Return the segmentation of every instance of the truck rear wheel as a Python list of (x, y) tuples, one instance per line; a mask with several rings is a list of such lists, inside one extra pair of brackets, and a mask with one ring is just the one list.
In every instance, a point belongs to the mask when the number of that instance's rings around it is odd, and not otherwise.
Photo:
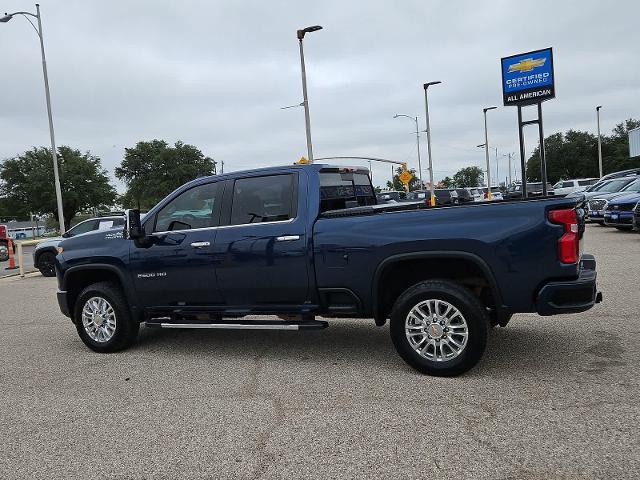
[(132, 318), (127, 302), (121, 290), (116, 284), (109, 282), (101, 282), (87, 286), (79, 295), (74, 308), (74, 318), (76, 327), (81, 340), (91, 349), (100, 353), (109, 353), (124, 349), (134, 342), (137, 336), (140, 324)]
[(482, 304), (464, 287), (446, 280), (430, 280), (416, 284), (405, 291), (396, 301), (391, 312), (390, 332), (393, 343), (400, 356), (412, 367), (422, 373), (437, 376), (454, 376), (466, 372), (478, 363), (485, 349), (489, 322), (489, 318)]

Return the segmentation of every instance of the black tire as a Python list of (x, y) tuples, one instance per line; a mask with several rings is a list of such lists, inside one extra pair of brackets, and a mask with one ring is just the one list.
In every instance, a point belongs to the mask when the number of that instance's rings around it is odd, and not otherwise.
[[(391, 311), (390, 331), (392, 340), (397, 351), (406, 363), (421, 373), (436, 376), (454, 376), (464, 373), (476, 365), (480, 359), (485, 349), (490, 321), (484, 307), (476, 297), (467, 289), (453, 282), (445, 280), (429, 280), (414, 285), (405, 291), (396, 301)], [(405, 330), (405, 322), (409, 313), (413, 307), (428, 299), (444, 300), (456, 308), (462, 315), (466, 323), (468, 332), (467, 343), (457, 357), (444, 361), (437, 361), (429, 359), (417, 353), (408, 340)]]
[(55, 267), (55, 254), (50, 251), (45, 251), (38, 256), (37, 261), (37, 267), (38, 269), (44, 277), (52, 277), (56, 276)]
[[(101, 282), (88, 285), (79, 295), (74, 306), (74, 320), (78, 334), (83, 342), (92, 350), (99, 353), (112, 353), (126, 348), (136, 341), (139, 329), (139, 323), (133, 319), (126, 298), (118, 285), (110, 282)], [(104, 298), (114, 310), (116, 325), (115, 330), (110, 339), (104, 342), (98, 342), (90, 337), (83, 324), (82, 314), (86, 301), (94, 297)]]

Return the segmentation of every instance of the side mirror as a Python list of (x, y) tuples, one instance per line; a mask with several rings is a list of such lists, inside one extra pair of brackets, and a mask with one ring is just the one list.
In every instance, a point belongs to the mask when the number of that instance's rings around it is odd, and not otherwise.
[(141, 223), (140, 210), (136, 209), (130, 209), (125, 211), (126, 221), (124, 231), (124, 237), (128, 239), (135, 240), (144, 238), (145, 234), (144, 230), (142, 228)]

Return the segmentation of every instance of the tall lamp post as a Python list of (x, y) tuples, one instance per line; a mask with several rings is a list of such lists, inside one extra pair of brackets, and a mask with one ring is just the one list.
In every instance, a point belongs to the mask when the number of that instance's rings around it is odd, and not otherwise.
[(495, 106), (483, 108), (484, 119), (485, 141), (484, 148), (485, 146), (485, 151), (487, 174), (488, 200), (492, 200), (490, 167), (489, 154), (488, 132), (487, 125), (487, 111), (498, 108)]
[(600, 121), (600, 110), (602, 106), (596, 106), (597, 122), (598, 144), (599, 173), (600, 179), (603, 175), (602, 152), (601, 145)]
[[(59, 226), (61, 234), (65, 233), (64, 219), (62, 198), (59, 175), (53, 122), (48, 77), (45, 54), (40, 9), (39, 4), (35, 4), (36, 8), (36, 14), (21, 11), (8, 14), (0, 18), (0, 23), (7, 23), (16, 15), (22, 15), (27, 19), (37, 33), (40, 41), (46, 101), (50, 134), (52, 159), (53, 161), (54, 179), (58, 214)], [(37, 19), (37, 27), (34, 25), (29, 16), (33, 17)]]
[(419, 139), (420, 135), (418, 123), (418, 117), (413, 117), (408, 115), (402, 114), (397, 114), (392, 118), (404, 117), (410, 119), (415, 122), (416, 129), (415, 134), (416, 134), (417, 152), (417, 156), (419, 172), (419, 176), (422, 187), (424, 187), (424, 183), (422, 174), (421, 161), (420, 147), (420, 143)]
[(305, 66), (303, 46), (303, 40), (306, 33), (314, 32), (322, 29), (322, 26), (316, 25), (297, 30), (297, 37), (299, 41), (299, 47), (301, 66), (301, 72), (303, 95), (303, 103), (305, 115), (306, 137), (309, 163), (313, 163), (313, 153), (311, 137), (310, 121), (309, 106), (307, 90), (306, 71)]
[(431, 137), (430, 122), (428, 104), (428, 87), (434, 85), (442, 83), (441, 81), (431, 81), (433, 82), (428, 82), (423, 85), (425, 98), (425, 109), (426, 125), (427, 143), (428, 155), (429, 167), (430, 189), (430, 205), (435, 206), (436, 201), (435, 197), (432, 159), (431, 144)]

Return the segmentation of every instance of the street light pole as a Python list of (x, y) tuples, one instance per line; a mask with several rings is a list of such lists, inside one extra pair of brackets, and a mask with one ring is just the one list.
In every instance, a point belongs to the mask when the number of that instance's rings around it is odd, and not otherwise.
[(53, 121), (48, 78), (41, 20), (40, 9), (39, 4), (36, 4), (36, 14), (28, 12), (15, 12), (11, 14), (6, 14), (0, 20), (1, 23), (5, 23), (11, 20), (14, 15), (22, 15), (33, 25), (28, 16), (37, 18), (37, 29), (34, 25), (40, 41), (45, 91), (46, 102), (48, 117), (53, 165), (55, 190), (56, 194), (57, 205), (59, 226), (61, 234), (65, 233), (64, 215), (62, 197), (59, 174)]
[(424, 182), (422, 174), (421, 162), (420, 143), (419, 139), (420, 135), (418, 121), (418, 117), (413, 117), (408, 115), (400, 114), (396, 114), (393, 118), (405, 117), (414, 121), (416, 127), (416, 131), (417, 155), (420, 183), (421, 181), (422, 189), (424, 186)]
[(435, 81), (431, 82), (428, 82), (423, 85), (425, 98), (425, 113), (426, 125), (427, 143), (428, 155), (429, 167), (430, 189), (430, 205), (434, 207), (436, 203), (435, 194), (432, 158), (431, 145), (431, 137), (430, 122), (428, 104), (428, 87), (432, 85), (436, 85), (442, 83), (441, 81)]
[(600, 119), (600, 113), (599, 113), (602, 106), (598, 106), (596, 108), (597, 118), (597, 122), (598, 144), (598, 149), (599, 169), (599, 173), (600, 179), (603, 175), (602, 152), (601, 145)]
[(310, 116), (307, 89), (306, 73), (303, 46), (303, 40), (306, 33), (321, 30), (321, 26), (317, 25), (315, 26), (307, 27), (303, 29), (297, 30), (297, 37), (299, 41), (299, 47), (301, 66), (301, 72), (303, 96), (303, 103), (305, 115), (306, 141), (307, 142), (308, 158), (309, 163), (313, 163), (313, 153), (311, 137)]
[(491, 184), (490, 177), (490, 172), (489, 149), (488, 137), (487, 120), (487, 111), (492, 110), (498, 107), (493, 106), (491, 107), (483, 108), (484, 119), (485, 139), (485, 151), (487, 174), (487, 185), (488, 189), (487, 196), (488, 200), (492, 200)]

